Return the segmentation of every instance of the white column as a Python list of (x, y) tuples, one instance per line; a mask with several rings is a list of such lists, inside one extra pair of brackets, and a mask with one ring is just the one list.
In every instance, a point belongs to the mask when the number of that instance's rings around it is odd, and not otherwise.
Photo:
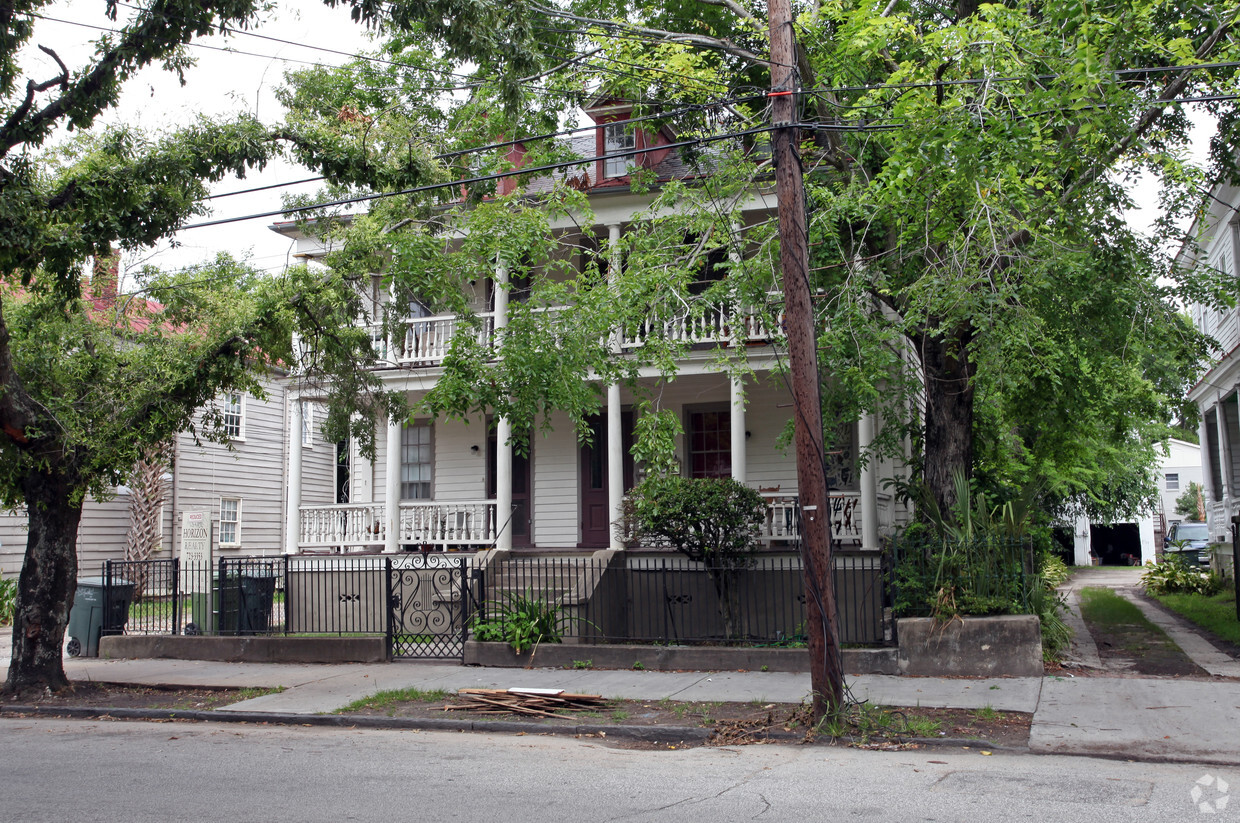
[(1211, 459), (1210, 442), (1208, 436), (1208, 426), (1206, 414), (1206, 410), (1202, 411), (1199, 424), (1199, 442), (1202, 448), (1203, 466), (1203, 472), (1202, 489), (1207, 508), (1216, 495), (1222, 496), (1214, 487), (1214, 480), (1211, 465)]
[(731, 472), (732, 478), (743, 485), (747, 480), (747, 447), (744, 378), (740, 376), (733, 376), (730, 380)]
[(401, 480), (400, 476), (402, 423), (399, 419), (388, 419), (386, 430), (384, 520), (385, 526), (384, 551), (394, 553), (400, 551), (400, 514)]
[[(512, 491), (513, 459), (511, 441), (512, 430), (510, 421), (502, 416), (496, 419), (496, 527), (498, 531), (495, 544), (497, 549), (509, 551), (512, 547)], [(508, 269), (500, 262), (496, 267), (493, 290), (495, 345), (499, 346), (502, 341), (508, 318)]]
[[(609, 548), (613, 550), (623, 550), (621, 527), (623, 517), (624, 477), (624, 456), (620, 386), (617, 382), (607, 386), (607, 447), (609, 524)], [(620, 251), (621, 225), (612, 223), (608, 228), (608, 238), (610, 255), (607, 278), (610, 287), (614, 289), (621, 273), (622, 261)], [(611, 331), (611, 349), (613, 356), (620, 356), (621, 331), (617, 328)]]
[(302, 411), (300, 398), (294, 396), (289, 399), (290, 406), (288, 420), (289, 455), (288, 460), (285, 554), (295, 554), (299, 551), (300, 533), (300, 514), (302, 483)]
[(1220, 499), (1225, 500), (1235, 494), (1231, 488), (1230, 465), (1230, 450), (1228, 446), (1228, 437), (1226, 427), (1226, 415), (1224, 407), (1225, 398), (1221, 398), (1216, 406), (1216, 433), (1218, 446), (1220, 470), (1219, 477), (1221, 487), (1220, 492)]
[(859, 451), (864, 457), (864, 464), (860, 473), (860, 501), (862, 525), (862, 549), (875, 550), (879, 549), (877, 481), (877, 457), (871, 450), (876, 432), (875, 414), (867, 412), (862, 414), (858, 424), (858, 441)]

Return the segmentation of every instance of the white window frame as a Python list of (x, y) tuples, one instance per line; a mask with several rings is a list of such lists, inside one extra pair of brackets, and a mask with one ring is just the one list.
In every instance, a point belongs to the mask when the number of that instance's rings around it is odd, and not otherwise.
[[(418, 420), (401, 427), (400, 453), (400, 500), (434, 500), (435, 490), (434, 482), (435, 468), (435, 429), (432, 421), (424, 420)], [(425, 461), (420, 461), (416, 464), (406, 461), (405, 451), (407, 447), (405, 440), (406, 432), (415, 427), (425, 427), (429, 432), (429, 442), (425, 445), (429, 446), (429, 458)], [(411, 465), (429, 465), (430, 471), (430, 480), (409, 481), (405, 480), (405, 468)], [(410, 483), (427, 483), (428, 495), (424, 497), (405, 497), (406, 485)]]
[[(243, 442), (246, 438), (246, 398), (244, 392), (232, 392), (225, 395), (220, 402), (222, 422), (226, 436), (231, 440)], [(232, 433), (229, 420), (230, 416), (236, 416), (236, 435)], [(236, 398), (236, 411), (233, 411), (232, 398)]]
[(1180, 491), (1180, 483), (1179, 472), (1175, 473), (1165, 473), (1165, 487), (1167, 491)]
[[(235, 548), (241, 546), (242, 510), (242, 497), (220, 497), (219, 502), (219, 517), (218, 524), (219, 546), (223, 548)], [(225, 503), (235, 503), (234, 519), (225, 520)], [(226, 526), (231, 526), (233, 531), (232, 539), (225, 539)]]
[[(636, 150), (636, 131), (628, 127), (627, 121), (613, 121), (603, 125), (604, 132), (603, 137), (604, 155), (611, 155)], [(635, 155), (625, 155), (617, 157), (608, 156), (604, 158), (603, 178), (616, 178), (628, 176), (635, 165)]]

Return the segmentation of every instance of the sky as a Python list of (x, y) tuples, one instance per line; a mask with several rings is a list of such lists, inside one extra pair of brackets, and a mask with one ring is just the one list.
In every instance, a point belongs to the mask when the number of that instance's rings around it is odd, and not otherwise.
[[(155, 67), (128, 81), (119, 108), (105, 117), (104, 122), (124, 122), (151, 132), (189, 122), (201, 113), (209, 115), (248, 111), (271, 123), (282, 114), (273, 92), (281, 83), (285, 71), (316, 63), (336, 66), (348, 61), (348, 55), (369, 48), (364, 28), (350, 21), (347, 8), (330, 9), (318, 2), (281, 3), (253, 33), (210, 37), (189, 48), (198, 64), (187, 73), (184, 88), (172, 74)], [(212, 259), (221, 250), (239, 256), (249, 255), (254, 267), (278, 273), (291, 258), (292, 242), (269, 229), (276, 217), (183, 231), (176, 236), (177, 248), (167, 241), (143, 256), (129, 256), (123, 264), (147, 263), (171, 270)], [(63, 0), (45, 9), (30, 43), (54, 49), (72, 70), (89, 58), (103, 30), (117, 27), (103, 15), (106, 5), (102, 0)], [(192, 222), (279, 210), (282, 192), (299, 193), (314, 191), (318, 184), (314, 183), (219, 198), (208, 204), (211, 213)], [(313, 172), (281, 161), (243, 179), (225, 178), (212, 188), (215, 195), (314, 177)], [(41, 80), (55, 75), (55, 64), (38, 52), (29, 49), (30, 77)], [(133, 10), (123, 0), (119, 8), (120, 18)]]
[[(282, 114), (273, 92), (282, 83), (284, 71), (315, 63), (338, 65), (369, 45), (364, 28), (350, 21), (347, 8), (329, 9), (320, 2), (283, 0), (251, 33), (210, 37), (189, 49), (199, 63), (187, 73), (187, 84), (182, 88), (173, 75), (154, 67), (128, 82), (120, 106), (105, 119), (154, 130), (185, 124), (201, 113), (211, 115), (249, 111), (271, 123)], [(247, 259), (258, 269), (279, 273), (291, 260), (292, 242), (269, 230), (276, 218), (264, 218), (184, 231), (144, 255), (127, 257), (125, 268), (146, 262), (170, 270), (210, 260), (222, 250)], [(61, 0), (46, 9), (31, 44), (52, 47), (72, 69), (91, 55), (94, 41), (114, 24), (104, 16), (104, 0)], [(304, 193), (317, 189), (317, 182), (244, 194), (229, 193), (313, 177), (313, 172), (281, 161), (241, 179), (227, 178), (214, 186), (209, 215), (190, 221), (199, 222), (279, 210), (282, 193)], [(1133, 227), (1144, 230), (1154, 220), (1157, 188), (1146, 181), (1134, 189), (1138, 207), (1127, 215)], [(54, 62), (30, 48), (29, 63), (37, 68), (29, 75), (41, 80), (55, 75)], [(1210, 129), (1204, 122), (1195, 130), (1202, 154)], [(119, 11), (122, 17), (133, 9), (122, 0)]]

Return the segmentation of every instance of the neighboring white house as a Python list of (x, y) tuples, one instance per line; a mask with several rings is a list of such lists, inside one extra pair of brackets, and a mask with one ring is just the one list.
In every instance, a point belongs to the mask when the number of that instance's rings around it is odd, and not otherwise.
[[(552, 413), (551, 432), (535, 434), (527, 457), (509, 447), (509, 421), (482, 415), (467, 421), (425, 418), (390, 422), (379, 433), (374, 461), (350, 453), (349, 503), (342, 506), (310, 472), (305, 451), (294, 438), (289, 455), (287, 552), (377, 550), (392, 552), (419, 547), (478, 549), (528, 548), (553, 552), (623, 548), (619, 532), (623, 495), (635, 482), (631, 452), (636, 397), (622, 385), (599, 386), (606, 404), (594, 422), (593, 444), (583, 446), (565, 415)], [(664, 380), (654, 368), (640, 372), (641, 385), (658, 389), (659, 402), (679, 415), (684, 431), (677, 449), (686, 476), (729, 476), (760, 491), (769, 501), (764, 538), (772, 547), (794, 547), (797, 537), (797, 478), (794, 456), (779, 443), (793, 409), (774, 341), (779, 329), (765, 329), (742, 310), (719, 305), (702, 321), (692, 325), (675, 316), (650, 317), (660, 334), (678, 335), (693, 346), (680, 358), (677, 376)], [(673, 136), (615, 127), (628, 116), (623, 106), (609, 105), (587, 111), (597, 127), (579, 142), (583, 157), (636, 149), (646, 151), (638, 161), (597, 160), (578, 181), (590, 196), (594, 220), (581, 225), (577, 215), (566, 216), (553, 226), (579, 269), (595, 261), (590, 252), (616, 243), (655, 196), (629, 190), (630, 163), (642, 163), (664, 181), (687, 174), (673, 150), (658, 151)], [(832, 530), (840, 545), (878, 549), (880, 537), (908, 519), (908, 512), (881, 483), (904, 468), (885, 460), (859, 461), (883, 420), (868, 416), (852, 426), (844, 447), (833, 457)], [(424, 316), (408, 316), (404, 340), (388, 341), (380, 374), (386, 386), (416, 402), (439, 379), (451, 336), (463, 327), (454, 316)], [(504, 286), (508, 273), (497, 265), (492, 282), (475, 282), (470, 298), (488, 337), (506, 325), (510, 301), (520, 298)], [(742, 226), (768, 219), (775, 211), (774, 195), (755, 192), (745, 205)], [(272, 227), (297, 241), (296, 256), (309, 259), (323, 254), (324, 248), (290, 222)], [(618, 357), (641, 344), (651, 328), (618, 334)], [(721, 356), (744, 358), (749, 376), (734, 379), (720, 363)], [(292, 404), (289, 431), (301, 430), (297, 404)], [(744, 343), (732, 330), (745, 328)]]
[(1142, 564), (1155, 560), (1168, 527), (1183, 518), (1175, 513), (1175, 501), (1191, 482), (1202, 483), (1201, 446), (1171, 438), (1157, 468), (1159, 498), (1156, 510), (1144, 512), (1136, 520), (1110, 524), (1091, 523), (1086, 517), (1078, 518), (1073, 526), (1073, 560), (1076, 565), (1090, 565), (1096, 559), (1099, 564), (1116, 565)]
[[(1193, 323), (1199, 330), (1215, 339), (1221, 354), (1190, 391), (1189, 396), (1201, 412), (1201, 470), (1211, 542), (1231, 544), (1230, 518), (1240, 512), (1240, 358), (1240, 320), (1236, 309), (1217, 310), (1195, 303), (1190, 308)], [(1240, 188), (1221, 184), (1212, 189), (1204, 214), (1193, 228), (1200, 241), (1200, 251), (1184, 250), (1176, 263), (1184, 267), (1209, 267), (1235, 277), (1240, 274)]]
[[(284, 468), (287, 461), (290, 411), (285, 377), (274, 375), (264, 381), (265, 401), (242, 392), (218, 399), (226, 424), (235, 434), (228, 445), (205, 441), (197, 443), (187, 432), (176, 437), (173, 466), (167, 475), (162, 525), (163, 547), (155, 558), (173, 558), (179, 529), (175, 528), (180, 514), (188, 510), (206, 510), (212, 515), (214, 555), (268, 555), (281, 553), (285, 541)], [(124, 559), (129, 520), (130, 492), (122, 485), (114, 497), (103, 502), (89, 500), (85, 503), (77, 544), (80, 575), (97, 575), (104, 561)], [(336, 444), (324, 442), (313, 425), (306, 426), (302, 448), (305, 483), (320, 495), (330, 495), (337, 481), (337, 472), (347, 472), (347, 466), (337, 467)], [(27, 519), (24, 510), (0, 512), (0, 569), (7, 578), (15, 575), (21, 568), (26, 545)], [(314, 418), (313, 410), (305, 417)]]

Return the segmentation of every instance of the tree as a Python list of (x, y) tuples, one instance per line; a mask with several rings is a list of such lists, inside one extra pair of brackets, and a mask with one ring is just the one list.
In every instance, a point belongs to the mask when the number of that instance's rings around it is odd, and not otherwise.
[[(1134, 237), (1121, 221), (1125, 182), (1140, 169), (1157, 174), (1168, 184), (1167, 206), (1183, 209), (1199, 176), (1182, 158), (1187, 121), (1171, 100), (1228, 93), (1231, 68), (1194, 66), (1232, 57), (1230, 6), (1132, 1), (1105, 6), (852, 1), (799, 7), (797, 120), (811, 137), (803, 143), (819, 347), (825, 359), (824, 419), (853, 421), (864, 411), (882, 412), (887, 424), (875, 448), (899, 452), (904, 437), (917, 443), (919, 476), (942, 511), (953, 507), (957, 474), (977, 477), (1001, 500), (1030, 485), (1045, 488), (1047, 506), (1132, 511), (1148, 498), (1153, 444), (1163, 438), (1206, 343), (1172, 311), (1177, 299), (1227, 300), (1228, 289), (1217, 275), (1172, 271), (1166, 286), (1160, 250)], [(365, 217), (342, 224), (322, 209), (317, 226), (347, 243), (328, 263), (357, 274), (380, 270), (399, 295), (434, 295), (450, 307), (459, 282), (479, 265), (554, 265), (551, 234), (538, 209), (584, 209), (571, 190), (504, 196), (489, 175), (512, 170), (508, 149), (517, 138), (548, 163), (565, 156), (539, 135), (562, 127), (552, 116), (580, 102), (582, 84), (634, 102), (634, 114), (713, 142), (683, 150), (702, 182), (664, 186), (641, 227), (621, 240), (624, 269), (601, 301), (597, 271), (536, 280), (528, 309), (519, 308), (498, 366), (463, 337), (425, 403), (428, 412), (461, 415), (492, 409), (523, 427), (551, 408), (566, 409), (582, 430), (599, 397), (571, 376), (596, 369), (602, 380), (625, 379), (603, 344), (606, 332), (680, 297), (713, 244), (733, 252), (712, 296), (760, 305), (773, 286), (777, 245), (771, 225), (751, 226), (743, 242), (733, 231), (739, 195), (768, 179), (765, 95), (753, 100), (732, 90), (770, 87), (768, 28), (752, 3), (711, 0), (665, 3), (580, 1), (543, 9), (556, 40), (522, 92), (526, 107), (500, 111), (500, 75), (477, 71), (468, 95), (429, 97), (419, 89), (449, 86), (466, 65), (432, 58), (419, 32), (391, 40), (381, 55), (395, 65), (297, 73), (288, 102), (311, 122), (329, 123), (339, 111), (357, 112), (370, 130), (396, 127), (426, 136), (426, 152), (453, 158), (460, 176), (484, 179), (425, 197), (386, 200)], [(550, 328), (536, 308), (560, 304), (567, 294), (576, 302), (571, 329)], [(548, 351), (562, 333), (575, 342), (572, 363), (537, 356)], [(672, 372), (675, 348), (655, 345), (637, 355)], [(354, 70), (386, 82), (353, 83)]]
[[(113, 244), (130, 251), (170, 234), (201, 210), (207, 183), (257, 167), (285, 151), (339, 185), (395, 188), (419, 185), (438, 173), (425, 157), (406, 151), (408, 140), (362, 142), (341, 137), (356, 124), (341, 116), (331, 128), (314, 128), (295, 120), (270, 127), (247, 115), (215, 123), (206, 119), (155, 137), (121, 126), (92, 130), (98, 118), (116, 104), (124, 84), (140, 69), (156, 62), (177, 73), (190, 64), (183, 45), (214, 31), (251, 26), (265, 7), (253, 0), (192, 3), (181, 0), (131, 11), (84, 65), (72, 71), (51, 47), (38, 45), (60, 68), (53, 76), (23, 78), (19, 54), (33, 39), (39, 0), (0, 9), (6, 32), (0, 39), (0, 224), (5, 225), (0, 270), (6, 289), (0, 318), (0, 497), (6, 505), (24, 504), (31, 520), (26, 555), (18, 585), (13, 654), (6, 690), (67, 686), (59, 653), (76, 575), (75, 541), (84, 497), (105, 497), (148, 449), (192, 425), (193, 413), (223, 390), (261, 391), (254, 375), (275, 360), (294, 363), (290, 337), (297, 332), (305, 346), (298, 364), (306, 380), (323, 380), (335, 401), (331, 427), (352, 429), (364, 444), (378, 414), (401, 414), (400, 400), (383, 394), (366, 368), (375, 359), (367, 331), (353, 327), (360, 299), (351, 282), (330, 274), (295, 268), (278, 280), (263, 280), (228, 258), (191, 272), (147, 276), (140, 288), (160, 303), (123, 299), (107, 312), (80, 297), (83, 266), (110, 255)], [(435, 40), (441, 53), (519, 72), (538, 64), (528, 10), (520, 4), (447, 0), (379, 5), (371, 0), (327, 0), (329, 5), (346, 5), (359, 23), (417, 30)], [(498, 96), (513, 99), (512, 84), (496, 83)], [(78, 133), (50, 147), (61, 128)], [(107, 11), (115, 21), (122, 9), (109, 1)], [(212, 436), (211, 414), (200, 433)]]
[(1201, 522), (1205, 520), (1204, 497), (1201, 485), (1191, 480), (1184, 493), (1178, 496), (1175, 502), (1175, 514), (1184, 516), (1189, 521)]

